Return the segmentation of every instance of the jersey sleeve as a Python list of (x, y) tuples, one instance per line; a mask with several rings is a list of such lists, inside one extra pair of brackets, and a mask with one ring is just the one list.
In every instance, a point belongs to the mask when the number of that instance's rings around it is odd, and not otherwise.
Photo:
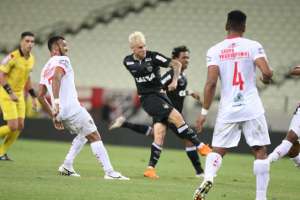
[(61, 57), (56, 60), (55, 61), (53, 65), (56, 67), (54, 68), (58, 67), (62, 68), (65, 74), (66, 74), (67, 71), (69, 71), (70, 65), (70, 63), (68, 59), (64, 57)]
[(207, 52), (206, 59), (207, 67), (214, 65), (220, 66), (219, 65), (219, 60), (218, 55), (215, 49), (216, 48), (210, 48)]
[(14, 55), (12, 54), (7, 55), (1, 62), (0, 65), (0, 71), (4, 72), (5, 73), (9, 73), (12, 68), (13, 68), (15, 62)]
[(167, 86), (171, 83), (173, 78), (174, 72), (173, 70), (170, 70), (166, 72), (161, 78), (161, 83), (163, 86), (163, 88), (167, 88)]
[(129, 63), (127, 56), (123, 59), (123, 65), (124, 65), (127, 70), (128, 68), (128, 61)]
[(258, 42), (254, 42), (254, 43), (251, 49), (251, 56), (253, 60), (257, 60), (255, 59), (263, 57), (267, 59), (267, 57), (264, 50), (263, 46)]
[(164, 55), (157, 52), (151, 52), (153, 53), (152, 57), (153, 61), (154, 64), (161, 67), (165, 67), (165, 68), (169, 67), (171, 60), (171, 59), (165, 56)]

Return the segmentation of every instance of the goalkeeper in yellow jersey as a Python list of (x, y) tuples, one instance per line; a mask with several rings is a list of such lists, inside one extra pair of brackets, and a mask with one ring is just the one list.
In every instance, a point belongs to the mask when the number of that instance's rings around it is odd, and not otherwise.
[(0, 161), (7, 160), (11, 160), (7, 155), (7, 151), (11, 145), (15, 142), (18, 137), (24, 126), (25, 111), (25, 107), (24, 92), (25, 88), (28, 89), (29, 94), (33, 97), (33, 107), (36, 107), (36, 95), (31, 85), (30, 76), (34, 63), (34, 58), (31, 52), (34, 45), (34, 34), (30, 32), (22, 32), (21, 37), (19, 48), (15, 50), (8, 55), (1, 61), (0, 66), (0, 106), (3, 114), (3, 118), (7, 123), (6, 125), (0, 126), (0, 138), (3, 138), (2, 143), (0, 147)]

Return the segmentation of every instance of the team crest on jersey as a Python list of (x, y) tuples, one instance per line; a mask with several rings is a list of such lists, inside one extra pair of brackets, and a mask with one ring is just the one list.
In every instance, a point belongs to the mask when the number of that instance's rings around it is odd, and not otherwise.
[(148, 65), (146, 68), (148, 72), (152, 72), (153, 68), (151, 65)]

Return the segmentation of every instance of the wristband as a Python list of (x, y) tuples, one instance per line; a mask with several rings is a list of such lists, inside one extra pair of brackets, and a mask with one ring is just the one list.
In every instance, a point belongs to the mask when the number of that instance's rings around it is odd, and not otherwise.
[(208, 114), (208, 110), (204, 108), (202, 108), (201, 111), (201, 115), (206, 116)]
[(32, 88), (28, 90), (28, 92), (31, 96), (32, 97), (36, 98), (37, 96), (33, 88)]
[(12, 90), (9, 84), (7, 82), (3, 87), (8, 94), (12, 94)]
[(60, 102), (59, 98), (55, 98), (57, 99), (54, 99), (54, 104), (60, 104)]

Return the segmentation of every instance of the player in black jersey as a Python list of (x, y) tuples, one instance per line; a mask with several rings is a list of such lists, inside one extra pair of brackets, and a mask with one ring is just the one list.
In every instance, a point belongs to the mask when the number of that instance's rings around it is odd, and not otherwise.
[(187, 126), (182, 116), (174, 107), (162, 88), (160, 71), (160, 67), (173, 67), (174, 74), (171, 82), (168, 86), (168, 90), (172, 91), (176, 89), (182, 65), (177, 60), (171, 59), (157, 52), (150, 51), (146, 50), (146, 41), (142, 32), (135, 32), (129, 35), (129, 41), (130, 47), (133, 53), (125, 57), (123, 63), (124, 65), (134, 78), (141, 103), (143, 108), (153, 119), (154, 142), (152, 142), (150, 160), (147, 169), (144, 174), (145, 177), (154, 178), (158, 178), (155, 171), (155, 165), (156, 165), (161, 153), (167, 126), (165, 125), (168, 123), (174, 124), (180, 137), (191, 141), (200, 150), (200, 142), (195, 132)]
[[(200, 97), (197, 93), (186, 90), (188, 82), (186, 76), (184, 72), (188, 66), (190, 56), (189, 55), (189, 49), (185, 46), (180, 46), (174, 48), (172, 52), (172, 58), (178, 61), (182, 64), (182, 68), (178, 80), (177, 88), (172, 91), (168, 91), (168, 86), (171, 82), (173, 78), (175, 70), (171, 69), (164, 74), (161, 79), (161, 82), (166, 93), (174, 107), (176, 109), (181, 113), (183, 109), (184, 100), (187, 95), (191, 96), (200, 102)], [(111, 129), (122, 127), (124, 128), (128, 128), (134, 131), (139, 134), (153, 136), (153, 129), (151, 126), (131, 123), (127, 121), (124, 116), (119, 116), (115, 121), (110, 128)], [(183, 139), (186, 148), (185, 149), (187, 154), (194, 168), (196, 173), (196, 177), (200, 177), (203, 175), (203, 171), (197, 151), (196, 147), (193, 143), (186, 139)], [(211, 150), (208, 145), (202, 144), (201, 155), (206, 155)], [(177, 136), (177, 128), (172, 124), (168, 124), (168, 126)]]

